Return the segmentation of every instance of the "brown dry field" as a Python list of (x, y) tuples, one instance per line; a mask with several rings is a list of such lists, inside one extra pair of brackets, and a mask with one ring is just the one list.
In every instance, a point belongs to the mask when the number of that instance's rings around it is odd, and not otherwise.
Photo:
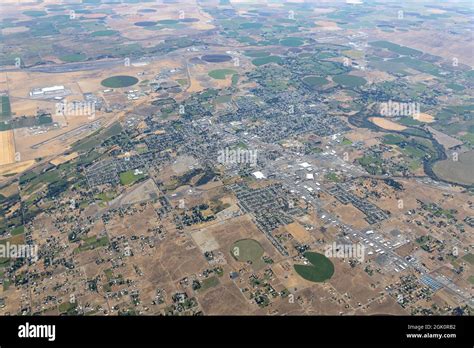
[(293, 262), (287, 261), (283, 261), (273, 266), (272, 269), (276, 276), (285, 287), (291, 292), (292, 292), (304, 289), (313, 285), (314, 283), (307, 281), (297, 274), (293, 267)]
[(0, 166), (7, 165), (15, 162), (15, 141), (14, 134), (13, 130), (9, 130), (5, 131), (0, 131)]
[(428, 123), (433, 123), (435, 120), (433, 116), (429, 114), (425, 113), (420, 113), (419, 115), (415, 117), (415, 119), (421, 122)]
[(381, 117), (371, 117), (368, 119), (376, 125), (384, 129), (398, 131), (402, 131), (408, 128), (404, 126), (392, 121), (386, 119)]
[(384, 133), (377, 132), (367, 129), (357, 128), (345, 134), (345, 137), (352, 141), (352, 142), (363, 141), (365, 142), (372, 139), (376, 139), (378, 137), (383, 135)]
[(369, 308), (365, 310), (357, 309), (354, 314), (359, 315), (388, 315), (386, 314), (395, 315), (409, 315), (409, 313), (400, 306), (393, 298), (386, 294), (381, 301), (375, 301), (371, 303)]
[[(474, 61), (472, 57), (472, 52), (467, 48), (471, 47), (471, 38), (469, 35), (463, 36), (450, 34), (450, 31), (437, 31), (437, 35), (433, 35), (432, 31), (424, 29), (418, 29), (405, 32), (398, 31), (391, 33), (378, 30), (377, 31), (376, 35), (378, 39), (390, 41), (394, 43), (423, 51), (443, 58), (451, 62), (454, 57), (458, 58), (460, 64), (465, 64), (474, 67)], [(461, 22), (465, 20), (465, 18), (460, 17), (455, 19)]]
[(142, 13), (130, 14), (130, 5), (125, 4), (114, 5), (114, 12), (122, 16), (122, 18), (111, 18), (109, 15), (106, 20), (107, 25), (111, 27), (111, 29), (120, 31), (121, 35), (135, 41), (144, 41), (149, 40), (155, 43), (149, 45), (156, 45), (156, 39), (166, 38), (171, 34), (183, 31), (189, 31), (191, 34), (197, 30), (209, 30), (215, 27), (211, 24), (206, 22), (211, 18), (201, 11), (196, 4), (180, 3), (180, 9), (186, 18), (198, 18), (198, 22), (187, 23), (186, 28), (180, 29), (169, 28), (162, 30), (147, 30), (133, 24), (142, 21), (158, 21), (168, 19), (178, 20), (180, 13), (174, 7), (162, 4), (153, 5), (146, 3), (142, 5), (135, 7), (137, 11), (142, 8), (153, 8), (158, 11), (151, 13)]
[(447, 134), (435, 129), (430, 126), (425, 127), (431, 132), (436, 140), (447, 149), (452, 148), (450, 147), (458, 146), (463, 144), (463, 142)]
[(370, 83), (378, 83), (388, 81), (392, 81), (396, 79), (396, 78), (389, 74), (385, 72), (379, 71), (358, 71), (352, 75), (357, 76), (359, 76), (364, 78)]
[(5, 35), (20, 33), (25, 32), (29, 30), (29, 28), (25, 26), (20, 26), (18, 27), (14, 27), (1, 29), (1, 34), (7, 36)]
[(17, 185), (8, 185), (1, 188), (0, 189), (0, 194), (6, 197), (8, 197), (18, 193), (19, 189)]
[(341, 300), (341, 296), (335, 292), (333, 288), (329, 285), (323, 285), (314, 285), (296, 293), (295, 297), (301, 296), (303, 303), (301, 304), (305, 315), (337, 315), (346, 311), (345, 306), (345, 302)]
[(434, 303), (441, 307), (445, 307), (450, 306), (453, 308), (459, 305), (458, 304), (455, 300), (454, 302), (452, 295), (445, 289), (440, 289), (442, 290), (437, 291), (432, 297)]
[(358, 265), (356, 269), (351, 268), (347, 260), (343, 261), (342, 259), (332, 258), (331, 261), (333, 262), (335, 270), (333, 277), (327, 281), (341, 294), (348, 294), (351, 298), (346, 300), (353, 308), (357, 308), (359, 302), (363, 304), (367, 303), (373, 298), (379, 296), (380, 289), (374, 289), (369, 286), (373, 281), (364, 270), (364, 265)]
[[(159, 257), (163, 266), (169, 273), (173, 280), (177, 281), (191, 274), (198, 273), (204, 270), (208, 265), (203, 256), (190, 237), (180, 237), (172, 241), (168, 241), (166, 240), (158, 245), (157, 250), (160, 256)], [(186, 254), (186, 258), (182, 256)]]
[(251, 304), (245, 297), (237, 286), (227, 277), (219, 277), (220, 286), (209, 289), (201, 293), (198, 293), (198, 300), (205, 314), (216, 315), (252, 315), (257, 307)]
[(31, 167), (36, 163), (35, 160), (27, 160), (29, 161), (17, 162), (1, 166), (0, 167), (0, 175), (7, 175), (21, 173), (25, 171)]
[(218, 64), (214, 63), (202, 64), (197, 64), (189, 67), (190, 76), (191, 76), (190, 86), (187, 90), (188, 93), (197, 92), (204, 90), (206, 88), (216, 88), (220, 89), (228, 87), (231, 85), (231, 76), (229, 76), (225, 79), (215, 79), (209, 76), (208, 73), (213, 70), (220, 69), (230, 69), (235, 70), (239, 72), (239, 67), (234, 67), (232, 61)]
[(297, 222), (294, 222), (290, 224), (285, 226), (284, 229), (290, 233), (299, 243), (309, 243), (313, 241), (313, 239), (310, 233), (302, 226)]
[(337, 206), (336, 208), (327, 205), (326, 208), (329, 211), (334, 213), (341, 217), (339, 218), (346, 223), (350, 223), (356, 228), (362, 229), (368, 227), (369, 224), (364, 220), (365, 216), (362, 212), (350, 204), (344, 205), (337, 201)]
[(315, 29), (316, 30), (330, 31), (334, 31), (341, 30), (341, 29), (337, 24), (336, 22), (325, 20), (318, 20), (314, 22), (317, 26)]
[(231, 247), (235, 241), (243, 239), (253, 239), (260, 243), (264, 250), (264, 253), (271, 257), (276, 263), (283, 258), (270, 243), (263, 233), (259, 231), (248, 215), (244, 215), (227, 220), (223, 223), (219, 223), (207, 228), (210, 231), (220, 247), (218, 250), (224, 254), (230, 266), (234, 269), (238, 269), (244, 265), (244, 263), (237, 261), (231, 254)]
[(74, 152), (68, 155), (62, 155), (50, 161), (50, 163), (56, 166), (67, 162), (78, 157), (78, 153), (76, 152)]

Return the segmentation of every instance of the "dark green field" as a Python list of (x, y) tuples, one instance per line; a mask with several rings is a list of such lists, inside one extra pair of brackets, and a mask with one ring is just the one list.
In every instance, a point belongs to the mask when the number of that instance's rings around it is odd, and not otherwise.
[(275, 63), (279, 64), (283, 61), (282, 60), (279, 56), (268, 56), (266, 57), (261, 57), (253, 59), (252, 62), (254, 65), (259, 66), (264, 65), (270, 63)]
[(0, 121), (5, 120), (7, 120), (11, 118), (11, 108), (10, 101), (8, 96), (2, 96), (1, 98)]
[(326, 79), (327, 78), (316, 76), (306, 76), (308, 77), (304, 77), (302, 81), (307, 85), (310, 87), (320, 87), (330, 82)]
[(354, 88), (354, 87), (358, 87), (363, 85), (367, 82), (364, 78), (356, 76), (345, 74), (341, 74), (343, 75), (338, 75), (333, 77), (333, 81), (345, 87)]
[(334, 272), (334, 266), (332, 262), (325, 256), (321, 254), (314, 252), (306, 252), (304, 255), (312, 265), (294, 265), (295, 271), (302, 277), (307, 280), (314, 282), (323, 282), (329, 279), (333, 276)]
[(106, 79), (101, 82), (101, 83), (104, 87), (113, 88), (121, 88), (128, 87), (134, 85), (140, 81), (136, 78), (131, 76), (120, 75), (122, 76), (114, 76)]
[(293, 37), (289, 37), (289, 38), (282, 39), (280, 42), (281, 45), (289, 47), (296, 47), (300, 46), (304, 44), (304, 40), (300, 38)]

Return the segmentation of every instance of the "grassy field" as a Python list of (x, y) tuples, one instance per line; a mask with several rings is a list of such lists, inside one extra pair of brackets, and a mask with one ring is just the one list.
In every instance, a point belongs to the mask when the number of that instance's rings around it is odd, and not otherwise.
[(209, 76), (215, 79), (227, 79), (225, 78), (229, 75), (233, 75), (237, 73), (235, 70), (231, 69), (215, 69), (217, 70), (213, 70), (208, 73)]
[(407, 142), (407, 139), (404, 137), (399, 135), (391, 134), (386, 134), (388, 135), (384, 135), (382, 142), (389, 145), (396, 145), (405, 142)]
[(120, 174), (120, 181), (122, 185), (129, 185), (145, 177), (145, 176), (146, 175), (142, 174), (135, 175), (133, 170), (129, 170), (131, 171), (124, 172)]
[(418, 56), (422, 54), (423, 52), (403, 46), (390, 42), (386, 41), (375, 41), (370, 43), (371, 46), (380, 48), (384, 48), (389, 50), (395, 53), (403, 55), (407, 55)]
[(119, 122), (115, 122), (109, 127), (105, 129), (101, 129), (86, 137), (76, 142), (72, 146), (72, 150), (80, 152), (85, 152), (99, 145), (104, 141), (112, 136), (120, 134), (123, 130), (121, 125)]
[(314, 282), (323, 282), (331, 278), (334, 273), (334, 265), (328, 258), (321, 254), (314, 252), (306, 252), (304, 255), (312, 265), (294, 265), (295, 271), (302, 277), (307, 280)]
[(282, 60), (279, 56), (267, 56), (265, 57), (261, 57), (253, 59), (252, 62), (255, 66), (259, 66), (264, 65), (270, 63), (275, 63), (279, 64), (283, 61)]
[(2, 96), (1, 99), (0, 119), (0, 121), (5, 120), (7, 120), (11, 118), (11, 108), (10, 101), (8, 96)]
[(284, 46), (291, 47), (296, 47), (300, 46), (304, 44), (304, 40), (300, 38), (293, 37), (290, 37), (280, 40), (280, 44)]
[(270, 53), (266, 51), (245, 51), (244, 54), (249, 57), (256, 58), (260, 58), (265, 57), (270, 55)]
[(217, 277), (213, 276), (214, 277), (210, 277), (202, 281), (201, 286), (201, 288), (199, 288), (199, 291), (204, 291), (208, 289), (216, 286), (219, 285), (219, 281)]
[(90, 35), (93, 37), (94, 37), (112, 36), (118, 34), (118, 31), (112, 30), (99, 30), (101, 31), (96, 31), (91, 33)]
[(472, 265), (474, 265), (474, 254), (470, 253), (465, 255), (464, 254), (463, 259), (468, 262)]
[(262, 258), (264, 251), (262, 246), (256, 241), (252, 239), (244, 239), (235, 242), (231, 248), (231, 253), (234, 258), (239, 261), (244, 262), (251, 262), (254, 268), (259, 268), (264, 265)]
[(86, 250), (90, 250), (94, 249), (98, 247), (102, 247), (108, 245), (109, 243), (108, 237), (106, 236), (99, 238), (97, 236), (94, 236), (84, 239), (83, 244), (75, 249), (74, 252), (76, 254), (82, 252)]
[(326, 173), (325, 177), (327, 180), (335, 182), (339, 182), (341, 181), (339, 177), (336, 173), (332, 172), (327, 174)]
[(87, 57), (83, 54), (68, 54), (70, 55), (61, 56), (60, 59), (64, 62), (77, 62), (85, 60)]
[(330, 82), (326, 79), (327, 78), (316, 76), (305, 76), (302, 81), (307, 85), (314, 88), (315, 87), (320, 87)]
[(333, 81), (345, 87), (353, 88), (354, 87), (358, 87), (363, 85), (367, 82), (364, 78), (356, 76), (346, 74), (342, 74), (333, 77)]
[(458, 160), (454, 162), (451, 158), (441, 161), (437, 162), (433, 167), (434, 172), (442, 179), (466, 185), (474, 185), (474, 177), (472, 174), (472, 170), (474, 163), (474, 152), (473, 150), (460, 154)]

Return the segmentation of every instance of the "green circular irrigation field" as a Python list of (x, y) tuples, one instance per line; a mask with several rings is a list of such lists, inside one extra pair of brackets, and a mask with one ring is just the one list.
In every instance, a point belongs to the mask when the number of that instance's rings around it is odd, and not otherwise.
[(260, 262), (261, 258), (264, 253), (264, 250), (260, 243), (252, 239), (243, 239), (235, 242), (234, 243), (231, 248), (231, 253), (235, 259), (242, 262), (246, 262), (250, 261), (254, 264)]
[(113, 76), (103, 80), (101, 83), (104, 87), (113, 88), (119, 88), (128, 87), (134, 85), (140, 81), (136, 78), (131, 76)]
[(302, 81), (310, 87), (315, 88), (320, 87), (324, 85), (329, 83), (329, 82), (326, 78), (317, 76), (307, 76), (303, 78)]
[(334, 265), (327, 257), (322, 254), (314, 252), (306, 252), (304, 255), (312, 265), (294, 265), (294, 269), (300, 276), (309, 281), (314, 282), (323, 282), (331, 278), (334, 273)]
[(345, 87), (354, 88), (354, 87), (358, 87), (364, 85), (367, 81), (363, 78), (362, 77), (345, 74), (340, 74), (342, 75), (337, 75), (333, 77), (333, 81)]

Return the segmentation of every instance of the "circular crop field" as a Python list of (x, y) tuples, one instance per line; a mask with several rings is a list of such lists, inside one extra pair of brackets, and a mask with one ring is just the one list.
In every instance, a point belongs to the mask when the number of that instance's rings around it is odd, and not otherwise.
[(340, 74), (342, 75), (337, 75), (332, 78), (334, 82), (335, 82), (345, 87), (358, 87), (363, 85), (367, 82), (364, 78), (356, 76), (345, 74)]
[(301, 50), (303, 49), (296, 47), (292, 47), (288, 49), (288, 52), (291, 53), (297, 54), (303, 51)]
[(146, 9), (140, 9), (136, 12), (143, 13), (153, 13), (157, 11), (156, 9), (144, 8)]
[(218, 70), (213, 70), (208, 73), (209, 76), (215, 79), (226, 79), (228, 75), (232, 75), (237, 74), (237, 71), (236, 71), (232, 69), (216, 69)]
[(139, 80), (135, 77), (122, 75), (123, 76), (113, 76), (106, 79), (105, 79), (101, 82), (102, 86), (110, 88), (119, 88), (128, 87), (136, 84)]
[(287, 38), (280, 40), (280, 44), (284, 46), (291, 47), (296, 47), (300, 46), (304, 44), (304, 40), (300, 38), (292, 37), (288, 37), (290, 38)]
[(184, 19), (180, 19), (180, 22), (189, 23), (193, 23), (201, 21), (197, 18), (182, 18)]
[(218, 54), (212, 54), (210, 55), (205, 55), (201, 57), (202, 60), (211, 63), (217, 63), (230, 61), (232, 58), (232, 57), (228, 55)]
[(294, 269), (300, 276), (309, 281), (314, 282), (323, 282), (329, 279), (333, 276), (334, 272), (334, 265), (327, 257), (322, 254), (314, 252), (307, 252), (303, 255), (307, 258), (311, 265), (294, 265)]
[(164, 25), (171, 25), (179, 23), (179, 21), (178, 20), (170, 19), (162, 19), (164, 20), (159, 20), (158, 23)]
[(254, 264), (261, 262), (261, 258), (264, 252), (264, 250), (260, 243), (255, 240), (251, 239), (243, 239), (235, 242), (232, 246), (230, 251), (233, 257), (237, 260), (243, 262), (250, 262)]
[(311, 87), (315, 88), (320, 87), (330, 82), (326, 79), (327, 78), (316, 76), (307, 76), (302, 79), (302, 80), (304, 83), (310, 87)]
[(142, 22), (137, 22), (133, 24), (136, 26), (143, 27), (147, 27), (154, 26), (158, 23), (155, 21), (140, 21)]

